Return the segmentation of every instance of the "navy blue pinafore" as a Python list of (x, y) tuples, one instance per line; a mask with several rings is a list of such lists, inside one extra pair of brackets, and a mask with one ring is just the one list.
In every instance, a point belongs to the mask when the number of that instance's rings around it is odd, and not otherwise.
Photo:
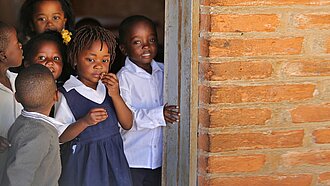
[(59, 181), (59, 185), (64, 186), (131, 186), (132, 184), (130, 172), (123, 148), (123, 142), (119, 130), (118, 123), (111, 97), (107, 95), (103, 103), (99, 104), (92, 101), (79, 94), (74, 88), (67, 93), (64, 88), (60, 88), (60, 90), (64, 95), (71, 110), (76, 120), (77, 120), (84, 116), (93, 108), (99, 108), (101, 107), (106, 109), (108, 116), (106, 120), (96, 125), (88, 127), (73, 140), (64, 145), (64, 149), (61, 149), (62, 173)]

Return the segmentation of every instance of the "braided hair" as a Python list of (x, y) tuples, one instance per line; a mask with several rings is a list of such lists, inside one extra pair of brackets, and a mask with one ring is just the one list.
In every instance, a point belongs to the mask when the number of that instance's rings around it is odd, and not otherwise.
[(101, 41), (101, 49), (103, 46), (103, 41), (108, 47), (108, 52), (110, 55), (110, 65), (113, 63), (116, 55), (115, 53), (116, 43), (115, 37), (112, 33), (112, 32), (104, 28), (99, 26), (85, 25), (77, 30), (73, 38), (70, 42), (68, 46), (68, 62), (75, 70), (75, 65), (78, 60), (78, 56), (81, 52), (87, 48), (91, 47), (92, 43), (96, 41)]

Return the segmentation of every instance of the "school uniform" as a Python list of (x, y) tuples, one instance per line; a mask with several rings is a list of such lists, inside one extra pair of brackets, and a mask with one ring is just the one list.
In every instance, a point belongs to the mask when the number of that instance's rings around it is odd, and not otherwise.
[(148, 169), (151, 175), (155, 169), (159, 177), (160, 182), (162, 160), (163, 136), (163, 128), (166, 124), (163, 113), (164, 104), (163, 101), (163, 81), (164, 77), (163, 64), (157, 62), (153, 60), (151, 63), (152, 73), (150, 74), (130, 61), (129, 58), (126, 58), (125, 65), (117, 74), (119, 82), (121, 95), (129, 108), (131, 109), (134, 115), (133, 127), (127, 131), (121, 128), (121, 133), (124, 144), (124, 151), (131, 169), (133, 180), (139, 181), (141, 177), (140, 173), (134, 179), (135, 175), (136, 169), (145, 170), (148, 175)]
[(132, 185), (130, 173), (126, 158), (124, 154), (122, 139), (119, 132), (118, 121), (116, 115), (114, 106), (111, 98), (108, 94), (105, 86), (100, 80), (95, 90), (86, 86), (74, 76), (70, 77), (60, 90), (61, 94), (60, 102), (56, 107), (55, 114), (55, 118), (65, 124), (58, 127), (61, 133), (69, 125), (84, 116), (93, 108), (105, 108), (109, 117), (104, 121), (87, 128), (68, 144), (61, 155), (62, 159), (62, 173), (59, 181), (60, 185), (68, 185), (101, 186), (105, 185), (116, 186), (128, 186)]
[[(21, 104), (17, 102), (14, 95), (16, 90), (15, 87), (15, 80), (18, 74), (14, 73), (13, 73), (8, 70), (7, 70), (6, 74), (10, 81), (11, 86), (13, 90), (11, 90), (0, 83), (0, 98), (1, 102), (0, 107), (0, 136), (7, 138), (7, 134), (10, 127), (14, 122), (16, 118), (20, 115), (21, 111), (23, 108)], [(4, 153), (0, 153), (0, 183), (2, 178), (2, 177), (4, 170), (5, 162), (7, 154), (6, 153), (8, 152), (2, 152)]]
[(6, 162), (6, 171), (4, 175), (2, 185), (13, 185), (17, 186), (34, 185), (45, 185), (54, 186), (58, 185), (58, 180), (60, 175), (61, 167), (58, 134), (54, 124), (57, 123), (54, 119), (39, 113), (33, 112), (28, 112), (23, 110), (21, 115), (19, 116), (11, 127), (8, 133), (8, 139), (11, 145), (8, 150), (8, 158)]

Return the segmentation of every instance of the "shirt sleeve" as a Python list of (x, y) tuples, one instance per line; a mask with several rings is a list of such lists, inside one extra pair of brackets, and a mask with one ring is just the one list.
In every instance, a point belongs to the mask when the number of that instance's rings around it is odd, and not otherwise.
[(60, 136), (70, 124), (76, 122), (76, 121), (70, 108), (69, 107), (65, 97), (62, 93), (59, 93), (59, 100), (55, 105), (55, 119), (61, 123), (62, 124), (58, 124), (55, 126), (58, 132), (59, 137)]
[(129, 130), (135, 130), (152, 129), (157, 127), (166, 126), (166, 123), (164, 118), (163, 111), (164, 105), (157, 106), (152, 108), (138, 108), (134, 107), (132, 103), (132, 99), (134, 99), (134, 95), (131, 95), (129, 86), (128, 81), (130, 80), (124, 80), (123, 76), (119, 76), (120, 93), (127, 106), (128, 106), (133, 113), (134, 118), (133, 121), (133, 127)]
[(26, 132), (22, 135), (21, 139), (18, 144), (17, 151), (15, 155), (14, 161), (9, 164), (7, 170), (7, 174), (9, 181), (10, 185), (21, 186), (31, 185), (34, 179), (35, 173), (40, 166), (44, 158), (48, 153), (49, 148), (51, 139), (47, 132), (43, 130), (39, 130), (33, 133)]

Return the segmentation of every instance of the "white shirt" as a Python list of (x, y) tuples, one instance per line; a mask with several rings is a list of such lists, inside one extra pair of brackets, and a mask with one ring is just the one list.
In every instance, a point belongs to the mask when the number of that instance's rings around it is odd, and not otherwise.
[(151, 64), (152, 68), (152, 74), (150, 74), (130, 61), (129, 58), (126, 58), (125, 65), (117, 74), (119, 82), (121, 95), (127, 105), (132, 111), (134, 115), (133, 125), (131, 129), (127, 131), (121, 128), (120, 132), (122, 136), (124, 144), (124, 151), (130, 167), (133, 168), (145, 168), (154, 169), (160, 167), (162, 164), (162, 127), (166, 125), (163, 114), (163, 79), (164, 74), (163, 69), (163, 64), (158, 63), (153, 60)]
[[(80, 94), (86, 98), (94, 102), (99, 104), (103, 103), (104, 100), (106, 96), (106, 87), (100, 80), (97, 86), (96, 90), (93, 89), (85, 85), (79, 80), (75, 77), (70, 75), (70, 79), (65, 82), (63, 86), (63, 87), (67, 92), (71, 90), (72, 89), (74, 89)], [(61, 135), (67, 127), (72, 123), (76, 122), (75, 118), (67, 102), (65, 97), (60, 92), (59, 100), (60, 101), (56, 103), (55, 108), (55, 119), (61, 123), (63, 124), (61, 124), (56, 126), (56, 128)]]
[(61, 123), (55, 120), (55, 119), (48, 116), (44, 115), (40, 113), (34, 112), (29, 112), (25, 110), (22, 110), (22, 111), (21, 115), (25, 117), (31, 118), (44, 121), (45, 122), (49, 124), (55, 128), (56, 128), (57, 125), (61, 125)]
[(15, 80), (18, 74), (14, 73), (13, 73), (8, 70), (7, 71), (7, 76), (9, 79), (11, 84), (12, 90), (11, 90), (0, 83), (0, 132), (0, 136), (7, 137), (7, 134), (10, 127), (14, 122), (16, 118), (20, 115), (21, 111), (23, 108), (21, 104), (16, 101), (15, 96), (15, 90), (16, 92), (15, 84)]

